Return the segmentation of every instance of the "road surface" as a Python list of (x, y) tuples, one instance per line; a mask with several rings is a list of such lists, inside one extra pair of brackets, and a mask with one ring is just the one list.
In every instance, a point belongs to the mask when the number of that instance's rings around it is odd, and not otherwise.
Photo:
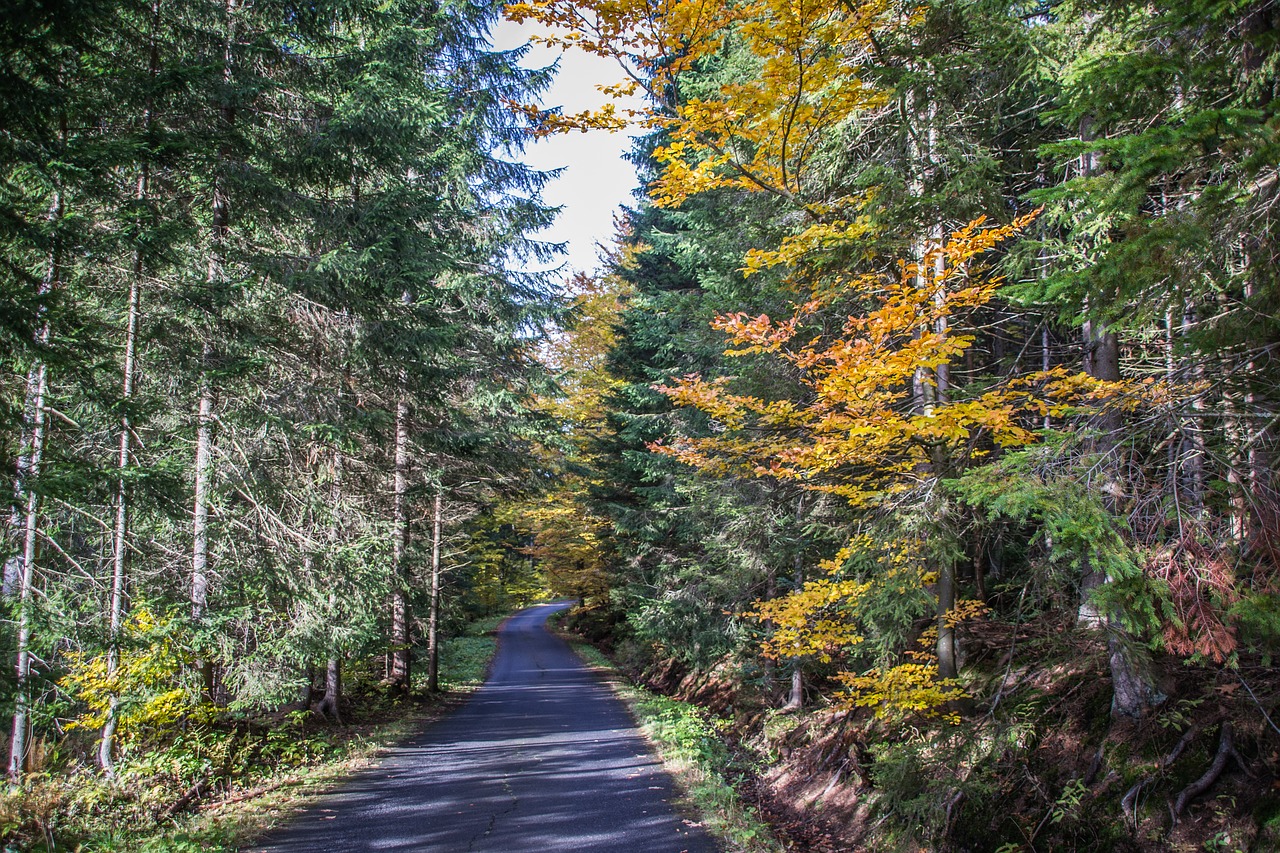
[(353, 853), (395, 851), (502, 851), (540, 853), (610, 851), (713, 853), (715, 845), (700, 827), (680, 817), (669, 804), (675, 794), (670, 780), (652, 758), (625, 708), (563, 641), (546, 631), (546, 618), (566, 604), (534, 606), (504, 623), (490, 679), (459, 710), (393, 750), (378, 766), (360, 774), (268, 836), (260, 853)]

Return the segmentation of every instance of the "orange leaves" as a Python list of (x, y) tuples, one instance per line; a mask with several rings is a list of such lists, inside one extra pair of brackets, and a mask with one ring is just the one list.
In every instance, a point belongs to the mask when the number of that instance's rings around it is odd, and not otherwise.
[(847, 316), (838, 335), (803, 340), (803, 331), (827, 307), (825, 298), (801, 304), (786, 320), (736, 313), (719, 316), (712, 324), (730, 339), (729, 355), (770, 355), (789, 363), (804, 390), (798, 400), (767, 400), (731, 392), (731, 381), (688, 376), (660, 389), (677, 404), (696, 407), (714, 419), (715, 435), (681, 440), (674, 448), (658, 448), (697, 467), (797, 480), (806, 488), (838, 494), (860, 506), (933, 474), (938, 454), (983, 453), (978, 437), (1007, 448), (1034, 441), (1033, 418), (1092, 389), (1079, 377), (1061, 370), (1005, 381), (970, 394), (953, 388), (948, 396), (938, 393), (936, 371), (961, 359), (976, 337), (962, 332), (964, 316), (992, 299), (999, 280), (980, 275), (980, 256), (1030, 222), (1027, 215), (1005, 226), (986, 226), (979, 220), (954, 233), (944, 245), (930, 248), (921, 263), (902, 263), (896, 281), (868, 275), (854, 280), (858, 292), (846, 294), (871, 307), (864, 313)]
[(1238, 637), (1224, 614), (1241, 598), (1233, 572), (1224, 557), (1194, 540), (1187, 540), (1175, 547), (1168, 547), (1150, 556), (1147, 570), (1167, 585), (1172, 612), (1164, 625), (1164, 641), (1169, 650), (1178, 655), (1198, 656), (1222, 665), (1238, 648)]

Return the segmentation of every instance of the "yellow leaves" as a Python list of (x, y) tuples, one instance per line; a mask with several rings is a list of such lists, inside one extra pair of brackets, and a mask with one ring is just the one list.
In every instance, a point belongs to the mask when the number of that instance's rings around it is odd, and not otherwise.
[[(922, 565), (922, 541), (912, 538), (886, 543), (875, 542), (867, 533), (853, 537), (834, 557), (820, 564), (825, 576), (805, 583), (802, 587), (778, 599), (757, 602), (747, 616), (767, 624), (773, 632), (763, 644), (763, 653), (770, 658), (812, 658), (828, 664), (839, 660), (847, 666), (865, 640), (860, 624), (876, 600), (937, 581), (937, 574)], [(935, 623), (924, 630), (899, 663), (857, 671), (842, 671), (835, 676), (845, 689), (838, 700), (847, 708), (874, 708), (877, 717), (898, 719), (913, 714), (954, 719), (945, 707), (965, 694), (956, 681), (939, 678), (935, 650), (939, 631)], [(979, 601), (962, 600), (945, 616), (946, 624), (953, 626), (983, 616), (988, 608)], [(873, 558), (877, 567), (866, 581), (839, 577), (849, 562), (858, 553)]]
[[(860, 77), (859, 64), (868, 53), (876, 29), (913, 25), (911, 15), (901, 16), (888, 0), (868, 0), (854, 4), (823, 0), (747, 0), (731, 4), (720, 0), (541, 0), (508, 4), (505, 15), (514, 21), (537, 20), (554, 31), (539, 41), (615, 59), (628, 80), (601, 88), (611, 98), (628, 98), (643, 90), (650, 96), (648, 111), (610, 111), (611, 104), (569, 117), (543, 113), (530, 106), (522, 109), (539, 124), (539, 133), (618, 128), (627, 122), (666, 129), (672, 142), (656, 154), (664, 169), (650, 191), (659, 206), (678, 206), (694, 194), (725, 186), (780, 194), (813, 211), (820, 200), (805, 198), (805, 177), (809, 163), (838, 128), (860, 112), (881, 107), (888, 97)], [(700, 98), (677, 101), (678, 76), (719, 51), (729, 39), (741, 43), (753, 61)]]
[(197, 704), (195, 696), (181, 682), (181, 671), (192, 659), (174, 619), (159, 618), (144, 606), (132, 613), (123, 626), (118, 664), (111, 674), (106, 654), (89, 657), (77, 652), (68, 653), (69, 670), (58, 683), (88, 705), (89, 711), (70, 722), (68, 728), (101, 728), (106, 721), (112, 701), (119, 699), (118, 731), (125, 739), (144, 728), (162, 728), (173, 725), (193, 711)]
[(782, 265), (793, 265), (810, 253), (832, 249), (864, 237), (873, 230), (867, 218), (860, 218), (853, 221), (838, 219), (828, 222), (822, 222), (810, 226), (798, 234), (784, 238), (778, 248), (773, 250), (752, 249), (747, 252), (742, 270), (745, 278), (764, 270)]
[[(965, 692), (956, 680), (940, 678), (934, 649), (938, 638), (937, 624), (928, 627), (916, 641), (916, 648), (906, 651), (907, 662), (884, 668), (873, 668), (861, 673), (842, 672), (835, 677), (846, 688), (841, 700), (846, 707), (874, 708), (876, 717), (896, 719), (913, 714), (942, 718), (954, 723), (960, 722), (956, 714), (945, 710), (946, 706), (964, 696)], [(948, 614), (947, 621), (952, 626), (966, 619), (975, 618), (987, 610), (984, 604), (974, 601), (963, 601)]]
[(958, 714), (944, 712), (947, 705), (963, 697), (965, 693), (956, 681), (940, 678), (935, 664), (921, 663), (905, 663), (884, 669), (872, 669), (862, 674), (842, 673), (836, 677), (847, 688), (842, 700), (847, 707), (874, 708), (877, 718), (898, 718), (910, 714), (921, 714), (932, 717), (940, 717), (952, 723), (959, 723)]
[(754, 610), (744, 615), (772, 623), (775, 631), (764, 645), (764, 653), (772, 658), (813, 656), (824, 662), (830, 662), (834, 655), (863, 641), (863, 637), (855, 628), (855, 622), (847, 617), (845, 610), (856, 606), (858, 598), (870, 588), (872, 584), (848, 580), (824, 579), (808, 581), (800, 589), (778, 599), (757, 602)]
[(974, 620), (986, 615), (991, 610), (984, 602), (973, 599), (964, 599), (957, 602), (945, 616), (945, 620), (950, 627), (955, 627), (965, 622)]
[(566, 115), (554, 110), (545, 110), (537, 106), (508, 101), (507, 106), (514, 111), (521, 113), (528, 119), (532, 128), (532, 135), (540, 137), (573, 131), (586, 132), (593, 130), (604, 130), (612, 132), (625, 129), (635, 115), (634, 111), (625, 110), (620, 114), (615, 104), (607, 103), (594, 110), (585, 110), (578, 113)]

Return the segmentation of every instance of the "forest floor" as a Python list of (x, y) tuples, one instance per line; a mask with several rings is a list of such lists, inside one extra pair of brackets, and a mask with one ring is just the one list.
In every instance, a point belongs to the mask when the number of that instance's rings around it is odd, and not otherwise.
[(496, 647), (495, 631), (502, 616), (473, 622), (464, 635), (442, 643), (442, 693), (397, 699), (380, 690), (369, 672), (349, 671), (342, 705), (343, 725), (329, 722), (306, 710), (266, 715), (228, 715), (205, 726), (171, 734), (123, 762), (116, 783), (107, 783), (89, 759), (92, 744), (68, 740), (51, 750), (46, 766), (22, 789), (0, 794), (0, 850), (40, 852), (71, 849), (83, 853), (231, 853), (253, 841), (356, 772), (370, 765), (386, 750), (452, 710), (483, 682)]

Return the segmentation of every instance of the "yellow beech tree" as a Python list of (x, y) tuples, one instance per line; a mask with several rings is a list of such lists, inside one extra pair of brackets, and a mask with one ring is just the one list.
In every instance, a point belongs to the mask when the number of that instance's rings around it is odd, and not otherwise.
[[(546, 133), (597, 128), (620, 129), (632, 123), (666, 130), (668, 140), (653, 153), (663, 172), (651, 186), (651, 199), (660, 206), (677, 206), (694, 194), (725, 187), (775, 194), (805, 210), (811, 223), (847, 229), (861, 198), (829, 198), (826, 182), (813, 175), (812, 164), (841, 127), (855, 117), (887, 103), (887, 95), (861, 78), (860, 68), (873, 47), (876, 30), (911, 22), (915, 13), (887, 0), (848, 3), (831, 0), (762, 0), (738, 3), (695, 0), (539, 0), (509, 4), (505, 13), (514, 21), (535, 20), (553, 29), (540, 41), (615, 59), (625, 75), (623, 82), (599, 87), (605, 95), (620, 101), (644, 93), (644, 106), (620, 108), (612, 101), (593, 111), (566, 116), (526, 107)], [(680, 74), (718, 56), (730, 40), (745, 48), (734, 52), (740, 61), (724, 69), (714, 84), (683, 92)]]
[[(1044, 415), (1064, 415), (1071, 402), (1110, 390), (1082, 374), (1059, 369), (957, 389), (945, 386), (940, 378), (976, 341), (965, 320), (993, 299), (1001, 280), (982, 273), (981, 256), (1027, 225), (1034, 212), (999, 227), (976, 221), (927, 251), (922, 264), (901, 263), (896, 276), (866, 274), (805, 303), (785, 320), (731, 313), (719, 316), (712, 325), (727, 333), (731, 358), (764, 354), (790, 364), (804, 393), (797, 399), (770, 399), (734, 393), (732, 379), (688, 376), (662, 390), (677, 404), (695, 407), (712, 418), (711, 435), (685, 438), (656, 449), (705, 471), (774, 477), (798, 482), (803, 488), (841, 495), (856, 508), (871, 513), (912, 505), (938, 506), (940, 482), (995, 450), (1031, 444)], [(765, 652), (776, 657), (812, 656), (828, 661), (861, 642), (859, 604), (878, 585), (931, 587), (936, 603), (936, 621), (909, 662), (866, 673), (846, 673), (851, 703), (914, 711), (934, 709), (957, 696), (956, 624), (980, 611), (976, 603), (956, 600), (955, 563), (930, 546), (931, 525), (920, 525), (888, 544), (861, 535), (821, 568), (822, 572), (785, 598), (759, 603), (754, 615), (776, 626)], [(867, 306), (847, 316), (836, 335), (815, 334), (835, 304)], [(878, 569), (870, 577), (852, 581), (843, 574), (847, 562), (856, 554), (870, 555)]]
[(627, 288), (618, 276), (593, 277), (579, 273), (568, 284), (574, 293), (572, 325), (545, 345), (540, 357), (556, 374), (560, 393), (542, 398), (538, 406), (563, 426), (559, 446), (546, 450), (546, 464), (559, 472), (552, 490), (521, 502), (511, 513), (533, 541), (525, 551), (538, 562), (552, 593), (577, 597), (588, 603), (600, 603), (608, 594), (606, 547), (608, 521), (592, 511), (589, 501), (595, 467), (589, 464), (590, 446), (603, 428), (606, 408), (603, 400), (617, 382), (607, 371), (606, 359), (616, 340), (614, 324)]

